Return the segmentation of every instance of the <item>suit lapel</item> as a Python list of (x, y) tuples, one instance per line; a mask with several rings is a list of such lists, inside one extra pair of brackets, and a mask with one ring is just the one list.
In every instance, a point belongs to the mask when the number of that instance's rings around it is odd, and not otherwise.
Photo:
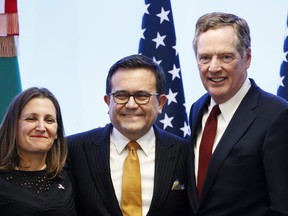
[(168, 140), (163, 133), (158, 130), (156, 126), (155, 128), (154, 126), (157, 140), (156, 141), (156, 148), (155, 165), (154, 188), (153, 195), (149, 211), (147, 215), (153, 214), (153, 211), (157, 210), (162, 204), (165, 200), (168, 194), (171, 189), (171, 182), (176, 179), (171, 179), (174, 177), (173, 174), (175, 172), (175, 168), (177, 160), (177, 156), (179, 155), (179, 149), (176, 144), (171, 143), (171, 140)]
[(196, 188), (197, 188), (196, 184), (195, 173), (195, 161), (194, 163), (195, 158), (194, 153), (195, 139), (192, 139), (191, 143), (189, 147), (188, 164), (188, 177), (189, 181), (188, 188), (188, 193), (189, 201), (193, 211), (196, 212), (199, 205), (198, 195), (197, 192)]
[[(199, 201), (198, 197), (197, 190), (195, 175), (195, 162), (194, 149), (196, 145), (197, 132), (199, 127), (201, 126), (202, 118), (204, 112), (208, 107), (210, 100), (210, 95), (206, 94), (200, 98), (198, 102), (193, 104), (191, 108), (189, 120), (190, 126), (192, 130), (191, 131), (191, 143), (189, 149), (189, 155), (188, 159), (189, 163), (188, 162), (189, 171), (188, 175), (190, 180), (191, 188), (187, 189), (192, 192), (187, 194), (189, 194), (190, 204), (191, 205), (194, 212), (196, 212), (199, 205)], [(191, 193), (193, 195), (190, 197)]]
[(104, 131), (100, 137), (94, 137), (95, 142), (91, 141), (90, 143), (85, 143), (84, 148), (85, 153), (87, 158), (87, 162), (91, 171), (95, 186), (96, 186), (106, 206), (108, 206), (111, 210), (112, 215), (121, 215), (121, 212), (116, 195), (115, 194), (114, 188), (111, 177), (110, 170), (110, 165), (109, 159), (110, 151), (109, 146), (110, 148), (110, 141), (109, 139), (111, 126), (105, 126)]
[(249, 110), (244, 111), (244, 109), (236, 113), (240, 114), (236, 116), (231, 120), (231, 121), (228, 126), (212, 156), (212, 158), (209, 167), (207, 171), (207, 174), (203, 188), (202, 197), (202, 199), (204, 199), (216, 176), (224, 161), (227, 157), (233, 147), (245, 132), (250, 125), (251, 125), (255, 118), (256, 118), (254, 114)]

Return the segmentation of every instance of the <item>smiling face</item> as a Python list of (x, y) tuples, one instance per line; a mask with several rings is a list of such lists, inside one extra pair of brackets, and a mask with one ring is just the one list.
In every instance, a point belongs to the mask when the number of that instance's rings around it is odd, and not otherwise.
[(17, 146), (22, 159), (28, 159), (36, 155), (41, 156), (39, 157), (46, 156), (47, 152), (51, 149), (55, 139), (57, 139), (57, 129), (56, 110), (54, 104), (49, 99), (45, 98), (33, 98), (26, 104), (21, 112), (20, 117), (18, 121), (17, 138)]
[(201, 34), (197, 44), (197, 52), (196, 56), (201, 79), (204, 86), (216, 103), (219, 104), (226, 102), (236, 94), (247, 78), (247, 69), (249, 68), (251, 60), (251, 51), (248, 47), (242, 58), (237, 48), (238, 39), (232, 26), (226, 26), (215, 29), (211, 29)]
[[(142, 105), (138, 105), (131, 96), (129, 100), (126, 104), (116, 104), (113, 99), (113, 96), (105, 95), (104, 99), (109, 108), (109, 116), (112, 123), (114, 127), (118, 130), (125, 136), (131, 140), (136, 140), (147, 133), (155, 121), (158, 115), (161, 111), (166, 101), (166, 95), (155, 96), (151, 96), (149, 103)], [(157, 93), (156, 86), (156, 81), (155, 74), (149, 70), (141, 68), (139, 69), (118, 69), (114, 74), (111, 79), (112, 87), (111, 92), (125, 91), (131, 94), (140, 91), (145, 91), (151, 93)]]

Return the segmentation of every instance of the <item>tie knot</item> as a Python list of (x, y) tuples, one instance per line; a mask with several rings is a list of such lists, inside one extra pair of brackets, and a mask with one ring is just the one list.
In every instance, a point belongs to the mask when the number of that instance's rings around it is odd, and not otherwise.
[(137, 150), (141, 147), (140, 146), (136, 141), (130, 141), (127, 145), (127, 147), (129, 151), (132, 150)]
[(219, 105), (215, 105), (212, 109), (211, 113), (210, 111), (210, 116), (212, 116), (216, 117), (221, 113), (221, 109), (220, 111)]

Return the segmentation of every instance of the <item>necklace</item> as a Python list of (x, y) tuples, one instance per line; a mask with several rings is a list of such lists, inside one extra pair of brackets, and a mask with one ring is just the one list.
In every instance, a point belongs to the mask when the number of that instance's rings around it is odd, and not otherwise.
[[(47, 168), (47, 165), (45, 164), (41, 167), (40, 171), (41, 171)], [(18, 166), (16, 166), (15, 165), (14, 170), (19, 170)]]

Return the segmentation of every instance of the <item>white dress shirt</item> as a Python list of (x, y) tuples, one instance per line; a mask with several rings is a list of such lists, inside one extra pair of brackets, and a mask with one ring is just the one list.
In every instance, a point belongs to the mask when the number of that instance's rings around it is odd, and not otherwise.
[[(142, 215), (146, 215), (148, 213), (152, 199), (154, 182), (155, 156), (155, 144), (156, 140), (155, 135), (153, 128), (151, 128), (144, 136), (137, 140), (136, 140), (142, 148), (137, 150), (138, 155), (140, 163), (141, 182), (142, 194)], [(112, 181), (114, 186), (116, 196), (118, 200), (120, 208), (121, 206), (121, 201), (122, 181), (123, 167), (124, 161), (128, 154), (128, 150), (124, 147), (131, 141), (124, 136), (114, 127), (111, 134), (110, 145), (110, 165)]]
[[(224, 103), (219, 105), (220, 111), (221, 109), (221, 113), (217, 118), (217, 130), (213, 146), (212, 153), (215, 150), (224, 132), (232, 118), (242, 100), (245, 96), (251, 86), (251, 83), (248, 77), (240, 89), (231, 99)], [(199, 129), (197, 136), (196, 145), (194, 149), (195, 159), (195, 174), (196, 184), (197, 182), (198, 171), (199, 159), (199, 154), (200, 144), (202, 137), (202, 136), (206, 121), (212, 109), (216, 104), (214, 100), (211, 98), (210, 104), (208, 108), (208, 111), (203, 115), (202, 120), (202, 125), (201, 129)]]

